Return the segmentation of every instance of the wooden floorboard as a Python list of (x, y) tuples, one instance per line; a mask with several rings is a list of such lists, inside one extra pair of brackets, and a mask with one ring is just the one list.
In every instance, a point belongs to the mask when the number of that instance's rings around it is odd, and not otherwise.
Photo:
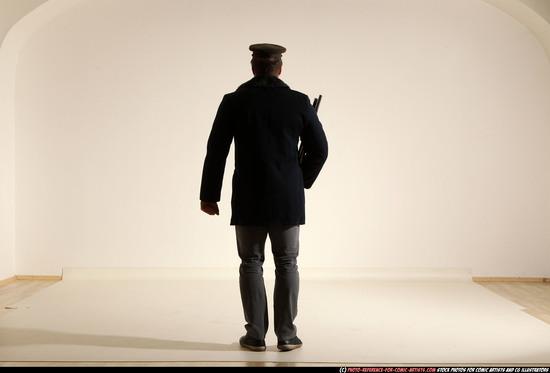
[(6, 307), (10, 306), (26, 298), (31, 296), (52, 285), (58, 282), (60, 280), (14, 280), (0, 286), (0, 316), (6, 312)]
[(550, 324), (550, 283), (546, 282), (477, 282), (482, 286), (516, 303), (525, 308), (525, 312), (549, 324)]

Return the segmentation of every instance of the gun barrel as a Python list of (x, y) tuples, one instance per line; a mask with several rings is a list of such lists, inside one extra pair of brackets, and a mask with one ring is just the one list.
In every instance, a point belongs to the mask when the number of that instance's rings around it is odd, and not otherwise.
[(317, 112), (320, 105), (322, 99), (322, 95), (318, 95), (320, 96), (314, 100), (314, 104), (313, 105), (316, 110)]

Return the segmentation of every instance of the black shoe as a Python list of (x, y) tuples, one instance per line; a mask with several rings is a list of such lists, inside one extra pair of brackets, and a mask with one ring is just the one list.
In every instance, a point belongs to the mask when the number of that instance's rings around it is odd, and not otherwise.
[(266, 349), (265, 341), (263, 339), (261, 340), (255, 339), (245, 336), (244, 336), (240, 338), (239, 342), (241, 346), (251, 350), (254, 351), (265, 351)]
[(277, 344), (277, 348), (283, 351), (288, 351), (296, 349), (301, 347), (302, 346), (302, 342), (297, 336), (295, 337), (294, 337), (289, 340), (279, 340)]

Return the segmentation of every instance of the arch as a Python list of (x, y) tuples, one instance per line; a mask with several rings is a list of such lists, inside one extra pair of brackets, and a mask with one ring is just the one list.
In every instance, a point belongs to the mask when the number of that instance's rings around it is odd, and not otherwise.
[(17, 66), (18, 57), (21, 49), (27, 39), (31, 35), (58, 15), (70, 8), (76, 5), (83, 0), (49, 0), (30, 12), (16, 23), (9, 31), (6, 35), (1, 45), (0, 52), (0, 122), (5, 123), (13, 123), (13, 107), (13, 89), (15, 82), (15, 73)]
[(541, 15), (533, 8), (518, 0), (482, 0), (487, 3), (503, 11), (517, 20), (533, 33), (541, 44), (549, 60), (550, 60), (550, 24), (546, 19), (550, 19), (550, 15)]

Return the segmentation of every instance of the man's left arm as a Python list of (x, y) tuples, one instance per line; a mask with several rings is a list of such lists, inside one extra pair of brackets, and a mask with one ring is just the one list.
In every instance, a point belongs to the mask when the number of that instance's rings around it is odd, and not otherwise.
[(227, 156), (233, 139), (233, 130), (225, 97), (218, 109), (207, 144), (207, 152), (203, 167), (200, 194), (201, 206), (201, 210), (210, 215), (219, 215), (219, 210), (217, 204), (220, 200), (222, 186)]
[(301, 136), (304, 147), (305, 153), (302, 163), (302, 169), (305, 189), (310, 189), (320, 172), (328, 156), (328, 144), (326, 136), (321, 123), (319, 120), (316, 112), (311, 105), (308, 109), (308, 121)]

